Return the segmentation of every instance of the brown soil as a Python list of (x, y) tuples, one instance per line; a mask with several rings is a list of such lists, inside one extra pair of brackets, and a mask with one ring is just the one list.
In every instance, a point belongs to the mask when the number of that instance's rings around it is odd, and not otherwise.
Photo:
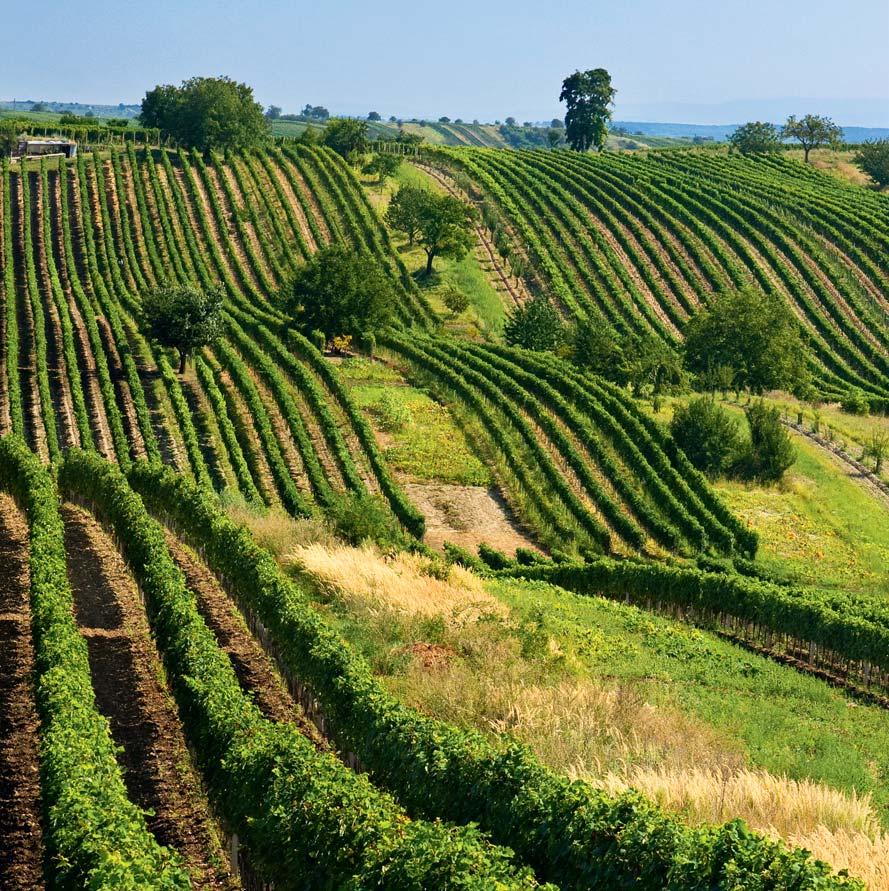
[(28, 525), (9, 496), (0, 494), (0, 840), (0, 887), (7, 891), (28, 891), (44, 887), (42, 870), (43, 856), (38, 749), (39, 724), (34, 701), (34, 656), (30, 630), (28, 544)]
[(187, 863), (196, 887), (232, 889), (233, 885), (198, 779), (194, 773), (174, 703), (162, 681), (162, 669), (151, 637), (137, 587), (110, 539), (88, 513), (69, 504), (61, 508), (65, 526), (68, 572), (75, 598), (75, 616), (88, 646), (91, 671), (98, 708), (109, 720), (114, 740), (121, 749), (118, 755), (131, 801), (152, 814), (146, 817), (147, 825), (160, 843), (178, 851)]
[(250, 632), (240, 612), (222, 588), (214, 574), (194, 553), (171, 534), (166, 532), (167, 545), (174, 560), (185, 576), (190, 589), (196, 596), (200, 613), (215, 636), (221, 650), (228, 655), (243, 689), (252, 694), (258, 707), (269, 720), (280, 722), (294, 722), (320, 746), (321, 741), (313, 724), (307, 720), (301, 708), (291, 697), (270, 658)]
[(403, 482), (402, 487), (411, 501), (426, 517), (426, 543), (439, 550), (447, 540), (473, 552), (481, 542), (512, 555), (517, 547), (537, 548), (532, 539), (520, 529), (503, 498), (495, 487), (463, 486), (440, 483)]
[(284, 156), (281, 156), (282, 163), (286, 163), (290, 172), (300, 189), (301, 193), (312, 210), (313, 216), (317, 225), (323, 236), (326, 244), (331, 242), (331, 233), (325, 217), (314, 193), (314, 190), (309, 187), (301, 173), (292, 160)]
[(414, 660), (426, 670), (435, 670), (445, 668), (456, 654), (452, 648), (442, 645), (418, 642), (395, 651), (398, 653), (406, 653), (411, 655)]

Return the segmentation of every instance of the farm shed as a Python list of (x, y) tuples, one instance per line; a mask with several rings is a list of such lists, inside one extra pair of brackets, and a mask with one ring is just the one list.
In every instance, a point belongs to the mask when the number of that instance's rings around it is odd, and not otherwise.
[(18, 142), (16, 156), (33, 157), (61, 154), (68, 158), (76, 157), (77, 143), (71, 140), (57, 139), (23, 139)]

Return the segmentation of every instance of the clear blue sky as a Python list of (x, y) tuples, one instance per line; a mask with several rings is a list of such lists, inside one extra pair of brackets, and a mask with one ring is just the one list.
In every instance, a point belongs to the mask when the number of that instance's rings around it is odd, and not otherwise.
[(0, 38), (0, 99), (41, 98), (102, 103), (139, 101), (147, 88), (198, 74), (226, 74), (254, 85), (258, 99), (295, 111), (308, 101), (341, 113), (379, 112), (406, 116), (541, 119), (561, 113), (557, 100), (561, 77), (577, 68), (608, 67), (619, 92), (615, 117), (717, 123), (817, 109), (834, 115), (838, 123), (889, 126), (889, 0), (611, 0), (451, 0), (437, 3), (340, 0), (115, 0), (26, 2), (4, 1)]

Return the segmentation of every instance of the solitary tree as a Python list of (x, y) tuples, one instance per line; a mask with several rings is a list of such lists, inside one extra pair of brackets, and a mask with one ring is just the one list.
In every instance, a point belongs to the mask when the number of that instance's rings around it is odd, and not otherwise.
[(280, 118), (282, 113), (281, 107), (274, 105), (269, 105), (266, 110), (265, 115), (268, 120), (276, 120)]
[(610, 74), (604, 69), (600, 68), (583, 72), (578, 71), (564, 79), (559, 99), (567, 104), (567, 112), (565, 117), (566, 139), (573, 150), (585, 151), (594, 146), (601, 151), (604, 147), (607, 136), (607, 124), (611, 117), (611, 107), (616, 91), (612, 88)]
[(180, 286), (163, 286), (149, 292), (143, 299), (142, 312), (143, 330), (147, 336), (164, 346), (177, 349), (179, 356), (179, 373), (184, 374), (187, 360), (196, 349), (211, 344), (224, 333), (223, 304), (223, 295), (221, 291), (205, 291), (190, 285)]
[(561, 119), (553, 118), (550, 123), (550, 127), (554, 129), (564, 129), (564, 123)]
[(804, 151), (804, 160), (808, 164), (810, 151), (814, 148), (826, 145), (835, 145), (841, 141), (843, 135), (842, 128), (832, 122), (831, 118), (814, 115), (807, 115), (800, 119), (790, 115), (781, 131), (781, 136), (786, 139), (797, 139)]
[(763, 154), (778, 151), (780, 147), (780, 139), (778, 130), (772, 123), (756, 122), (749, 122), (736, 129), (729, 138), (730, 144), (742, 154)]
[(507, 116), (505, 120), (505, 125), (511, 127), (515, 127), (517, 122), (515, 118), (511, 116)]
[(15, 123), (11, 121), (0, 121), (0, 157), (7, 157), (11, 155), (16, 146), (18, 138), (18, 129)]
[(391, 200), (385, 216), (386, 221), (391, 228), (405, 233), (408, 237), (408, 242), (411, 247), (420, 231), (421, 209), (425, 205), (426, 190), (416, 186), (405, 185), (400, 187), (398, 191)]
[(400, 156), (389, 153), (376, 153), (363, 168), (363, 172), (372, 175), (376, 175), (378, 184), (382, 185), (387, 178), (393, 176), (401, 166), (402, 160)]
[(464, 312), (469, 308), (469, 299), (464, 292), (451, 287), (443, 296), (442, 300), (447, 308), (455, 318)]
[(381, 121), (382, 119), (379, 113), (375, 111), (371, 111), (367, 117), (368, 121)]
[(351, 251), (340, 245), (330, 245), (316, 252), (308, 262), (300, 267), (284, 289), (282, 294), (290, 316), (303, 331), (322, 331), (328, 340), (341, 335), (357, 337), (381, 328), (390, 322), (394, 313), (396, 297), (391, 279), (372, 256)]
[(550, 149), (554, 149), (561, 143), (564, 133), (563, 129), (551, 128), (547, 130), (546, 136)]
[(884, 187), (889, 184), (889, 139), (864, 142), (859, 148), (853, 159), (857, 166), (865, 173), (880, 187)]
[(537, 296), (532, 299), (514, 308), (507, 318), (504, 328), (504, 336), (507, 344), (537, 351), (553, 350), (564, 341), (565, 333), (564, 325), (557, 310), (545, 296)]
[(734, 370), (734, 386), (758, 393), (771, 389), (787, 389), (799, 392), (808, 382), (807, 361), (799, 327), (789, 310), (781, 300), (751, 289), (744, 289), (719, 296), (707, 309), (701, 310), (688, 320), (685, 330), (685, 365), (688, 370), (704, 379), (717, 367), (726, 366)]
[(172, 137), (184, 144), (202, 151), (219, 150), (241, 150), (254, 146), (267, 136), (268, 131), (266, 119), (261, 105), (254, 100), (252, 88), (226, 77), (208, 78), (195, 77), (183, 82), (181, 86), (161, 85), (148, 92), (142, 102), (140, 120), (143, 126), (158, 128), (163, 135)]
[(471, 247), (473, 235), (472, 228), (476, 216), (474, 208), (459, 199), (449, 195), (441, 195), (428, 190), (403, 186), (393, 199), (386, 217), (391, 226), (408, 234), (412, 244), (415, 240), (422, 247), (428, 257), (424, 274), (429, 275), (433, 272), (433, 262), (436, 256), (449, 256), (460, 260)]
[(746, 453), (740, 460), (738, 469), (742, 475), (764, 482), (777, 482), (795, 461), (797, 456), (796, 450), (787, 431), (781, 423), (780, 412), (777, 407), (766, 405), (763, 400), (758, 400), (745, 410), (750, 432), (750, 443)]
[(872, 434), (865, 447), (863, 457), (873, 459), (875, 468), (875, 472), (878, 476), (882, 470), (883, 461), (889, 453), (889, 434), (882, 432), (876, 432)]
[(343, 118), (332, 120), (325, 128), (322, 139), (323, 143), (345, 158), (353, 158), (366, 149), (368, 128), (366, 122), (356, 119)]

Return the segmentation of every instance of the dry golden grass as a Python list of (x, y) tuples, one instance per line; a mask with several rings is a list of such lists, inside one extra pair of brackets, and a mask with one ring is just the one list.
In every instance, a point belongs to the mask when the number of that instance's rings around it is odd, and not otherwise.
[[(528, 629), (516, 623), (505, 605), (486, 591), (475, 575), (455, 566), (441, 579), (441, 565), (415, 555), (384, 556), (374, 549), (306, 543), (291, 547), (283, 561), (312, 581), (319, 591), (346, 604), (365, 629), (373, 628), (382, 647), (395, 626), (414, 631), (430, 618), (443, 618), (443, 636), (430, 645), (399, 646), (394, 651), (408, 662), (386, 680), (402, 701), (453, 723), (519, 739), (533, 749), (543, 762), (572, 777), (581, 777), (612, 791), (634, 787), (692, 824), (717, 823), (740, 817), (753, 827), (787, 843), (808, 848), (816, 857), (865, 880), (871, 889), (889, 888), (889, 836), (884, 834), (869, 797), (843, 793), (821, 783), (793, 780), (748, 767), (741, 743), (693, 717), (648, 703), (637, 686), (612, 685), (583, 676), (549, 635), (529, 645)], [(427, 649), (435, 649), (436, 659), (428, 659)]]
[(509, 609), (485, 590), (478, 578), (460, 566), (450, 566), (444, 579), (436, 576), (441, 575), (440, 565), (423, 556), (401, 553), (391, 557), (382, 556), (374, 547), (326, 547), (320, 543), (291, 547), (283, 562), (310, 576), (314, 584), (329, 594), (365, 608), (383, 608), (402, 615), (443, 616), (464, 623), (473, 621), (483, 614), (507, 615)]
[(323, 520), (313, 518), (307, 519), (297, 519), (280, 510), (272, 510), (260, 513), (238, 505), (228, 507), (227, 512), (234, 521), (247, 526), (258, 544), (266, 548), (279, 559), (297, 547), (312, 543), (316, 543), (334, 547), (337, 540)]
[(868, 796), (846, 794), (809, 780), (797, 781), (760, 771), (740, 770), (689, 769), (677, 770), (667, 767), (636, 766), (622, 775), (612, 773), (603, 777), (583, 776), (609, 791), (618, 792), (630, 787), (637, 789), (666, 808), (679, 813), (691, 823), (721, 823), (739, 816), (756, 829), (794, 845), (808, 849), (817, 857), (866, 881), (871, 889), (889, 888), (889, 835), (884, 834)]

